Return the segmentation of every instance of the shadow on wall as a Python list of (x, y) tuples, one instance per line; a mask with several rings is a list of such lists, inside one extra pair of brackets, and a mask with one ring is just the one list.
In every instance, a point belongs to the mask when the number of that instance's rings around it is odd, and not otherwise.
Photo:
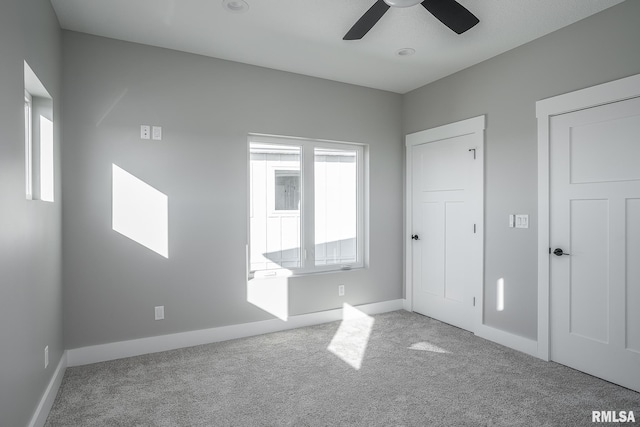
[[(356, 237), (343, 239), (329, 242), (319, 243), (315, 245), (315, 266), (348, 264), (357, 262), (356, 250)], [(300, 260), (301, 248), (296, 247), (287, 249), (279, 250), (262, 254), (266, 262), (266, 268), (294, 268), (300, 266)]]

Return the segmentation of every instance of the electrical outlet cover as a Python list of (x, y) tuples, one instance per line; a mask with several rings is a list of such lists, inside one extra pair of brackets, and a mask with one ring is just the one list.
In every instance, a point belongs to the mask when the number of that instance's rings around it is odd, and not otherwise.
[(164, 318), (164, 306), (156, 306), (155, 309), (155, 320), (163, 320)]
[(146, 140), (150, 139), (150, 136), (151, 130), (149, 125), (141, 125), (140, 130), (140, 138), (142, 139), (146, 139)]

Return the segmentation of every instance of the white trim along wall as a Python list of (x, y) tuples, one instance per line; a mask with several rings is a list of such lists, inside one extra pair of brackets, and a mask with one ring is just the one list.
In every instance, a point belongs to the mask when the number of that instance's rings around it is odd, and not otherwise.
[[(97, 345), (67, 350), (67, 364), (71, 367), (117, 359), (187, 347), (258, 335), (342, 320), (343, 316), (343, 308), (289, 317), (287, 321), (275, 319), (172, 334)], [(376, 303), (354, 306), (357, 310), (369, 315), (395, 311), (403, 309), (403, 300), (398, 299)]]
[(28, 426), (31, 427), (41, 427), (45, 425), (46, 420), (53, 405), (64, 376), (67, 366), (67, 352), (64, 351), (53, 375), (36, 409)]
[(575, 111), (633, 98), (640, 97), (640, 74), (542, 100), (536, 103), (536, 114), (538, 122), (538, 341), (537, 356), (545, 360), (549, 360), (550, 356), (549, 344), (550, 340), (550, 266), (549, 260), (550, 236), (549, 171), (549, 148), (550, 142), (549, 125), (551, 117)]

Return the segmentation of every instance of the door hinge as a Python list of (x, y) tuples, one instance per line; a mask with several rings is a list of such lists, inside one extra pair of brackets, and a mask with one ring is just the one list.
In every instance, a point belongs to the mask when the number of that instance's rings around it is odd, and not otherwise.
[(476, 224), (474, 224), (473, 227), (473, 232), (475, 235), (476, 231)]
[(473, 152), (473, 157), (475, 161), (476, 158), (476, 149), (474, 148), (467, 150), (471, 152)]
[(553, 253), (552, 252), (550, 247), (549, 250), (549, 254)]
[(475, 308), (476, 304), (476, 297), (473, 297), (473, 305)]

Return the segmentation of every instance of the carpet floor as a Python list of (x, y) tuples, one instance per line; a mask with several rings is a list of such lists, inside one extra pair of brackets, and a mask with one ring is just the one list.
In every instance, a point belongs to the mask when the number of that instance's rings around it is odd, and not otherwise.
[(470, 333), (426, 317), (404, 311), (387, 313), (247, 338), (122, 359), (67, 369), (45, 426), (421, 426), (591, 426), (592, 410), (633, 411), (640, 424), (640, 394), (552, 362), (546, 362), (477, 337)]

